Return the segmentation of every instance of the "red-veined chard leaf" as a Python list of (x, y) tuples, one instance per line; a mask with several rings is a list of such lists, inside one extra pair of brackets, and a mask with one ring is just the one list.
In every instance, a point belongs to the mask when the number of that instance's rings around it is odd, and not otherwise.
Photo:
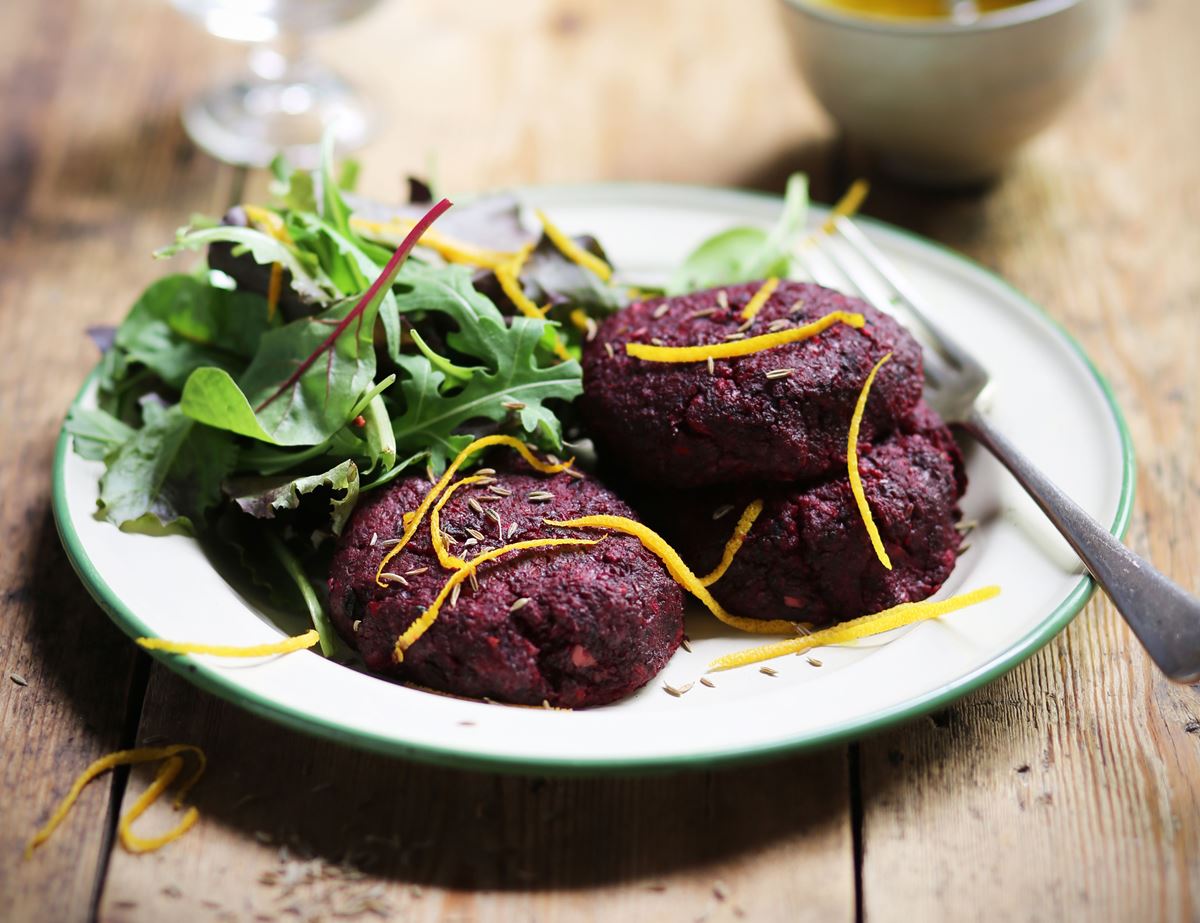
[(415, 241), (451, 203), (443, 199), (413, 228), (380, 275), (357, 302), (343, 301), (316, 315), (299, 319), (264, 335), (257, 354), (237, 382), (221, 369), (199, 369), (190, 377), (183, 390), (181, 405), (188, 416), (207, 424), (281, 446), (314, 445), (325, 441), (350, 420), (360, 397), (372, 384), (375, 372), (374, 323), (379, 308)]

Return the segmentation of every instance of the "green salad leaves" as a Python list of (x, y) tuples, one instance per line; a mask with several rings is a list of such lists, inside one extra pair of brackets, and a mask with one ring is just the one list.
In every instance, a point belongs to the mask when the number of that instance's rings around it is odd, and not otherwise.
[[(630, 291), (562, 253), (548, 235), (528, 232), (515, 199), (497, 196), (454, 207), (433, 227), (450, 203), (419, 201), (392, 209), (356, 200), (346, 187), (357, 171), (353, 166), (336, 171), (328, 144), (320, 171), (309, 175), (276, 161), (273, 204), (236, 206), (220, 220), (196, 219), (155, 255), (164, 260), (188, 251), (206, 254), (205, 263), (192, 272), (165, 275), (145, 290), (113, 333), (98, 370), (98, 406), (72, 410), (66, 424), (78, 455), (104, 464), (96, 515), (125, 531), (192, 534), (230, 550), (244, 572), (277, 592), (281, 573), (309, 612), (327, 655), (338, 647), (321, 604), (325, 558), (360, 496), (416, 466), (437, 474), (472, 438), (503, 431), (551, 451), (560, 449), (572, 400), (583, 391), (578, 357), (586, 331), (628, 302)], [(791, 273), (791, 251), (804, 227), (807, 199), (804, 177), (792, 177), (782, 217), (774, 229), (736, 228), (703, 242), (679, 269), (668, 288), (671, 293)], [(518, 270), (517, 283), (538, 312), (511, 304), (495, 274), (501, 267)], [(577, 245), (604, 260), (603, 249), (591, 238), (576, 238)]]

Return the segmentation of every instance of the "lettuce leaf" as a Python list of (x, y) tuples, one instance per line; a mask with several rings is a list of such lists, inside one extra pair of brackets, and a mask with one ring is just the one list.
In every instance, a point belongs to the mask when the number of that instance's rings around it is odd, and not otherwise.
[(793, 273), (792, 251), (805, 231), (808, 206), (808, 185), (806, 175), (797, 173), (790, 177), (787, 183), (783, 213), (770, 231), (755, 227), (736, 227), (717, 234), (702, 242), (686, 259), (673, 276), (667, 294), (676, 295), (720, 286), (760, 280), (771, 276), (788, 277)]

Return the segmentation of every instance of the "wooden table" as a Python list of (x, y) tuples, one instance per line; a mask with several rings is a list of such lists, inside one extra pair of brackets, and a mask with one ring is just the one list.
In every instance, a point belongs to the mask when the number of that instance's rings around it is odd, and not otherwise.
[[(403, 764), (291, 733), (199, 692), (138, 653), (85, 594), (61, 552), (48, 506), (51, 448), (66, 405), (96, 356), (82, 329), (118, 319), (158, 268), (147, 255), (195, 210), (211, 213), (264, 190), (264, 175), (220, 165), (193, 150), (178, 126), (180, 102), (239, 55), (152, 0), (68, 0), (0, 6), (0, 613), (0, 918), (23, 920), (305, 920), (384, 916), (404, 920), (1195, 920), (1200, 918), (1200, 699), (1161, 679), (1106, 599), (1096, 598), (1066, 632), (1014, 672), (941, 713), (858, 743), (749, 768), (678, 777), (578, 780), (501, 777)], [(364, 159), (363, 188), (381, 197), (399, 194), (402, 176), (435, 160), (443, 187), (460, 190), (523, 182), (633, 178), (780, 188), (787, 171), (805, 168), (825, 201), (863, 168), (795, 78), (769, 1), (409, 0), (389, 5), (323, 42), (323, 50), (373, 86), (392, 122)], [(1200, 115), (1194, 47), (1200, 8), (1193, 0), (1135, 1), (1116, 48), (1079, 102), (993, 188), (970, 194), (930, 194), (879, 182), (866, 210), (958, 248), (1011, 279), (1076, 334), (1113, 384), (1138, 448), (1138, 494), (1129, 543), (1194, 589), (1200, 587), (1200, 374)], [(146, 773), (118, 774), (88, 788), (66, 826), (29, 862), (19, 852), (74, 776), (99, 753), (160, 740), (198, 742), (208, 751), (211, 771), (194, 793), (202, 821), (182, 841), (151, 855), (131, 856), (114, 843), (115, 816), (148, 782)]]

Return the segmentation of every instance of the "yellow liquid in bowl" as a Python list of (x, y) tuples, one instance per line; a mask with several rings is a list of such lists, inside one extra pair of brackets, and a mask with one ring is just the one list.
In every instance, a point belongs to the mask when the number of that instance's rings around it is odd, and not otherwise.
[[(821, 0), (822, 5), (847, 12), (867, 16), (892, 18), (941, 19), (951, 18), (951, 9), (956, 5), (949, 0)], [(1028, 0), (974, 0), (966, 5), (965, 13), (969, 16), (980, 15), (1019, 5)]]

